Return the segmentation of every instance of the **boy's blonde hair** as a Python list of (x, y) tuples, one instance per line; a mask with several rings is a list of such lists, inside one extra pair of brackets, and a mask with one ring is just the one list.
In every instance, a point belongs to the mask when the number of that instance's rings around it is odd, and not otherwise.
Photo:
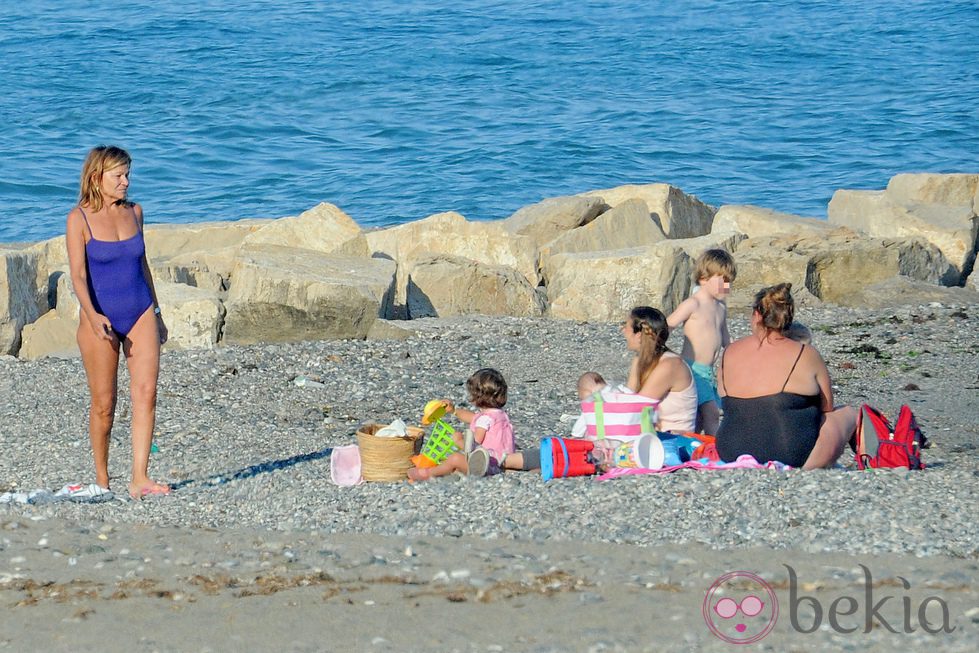
[(694, 280), (697, 284), (716, 275), (721, 275), (729, 284), (735, 280), (737, 273), (735, 261), (730, 253), (722, 249), (708, 249), (697, 258), (695, 263)]

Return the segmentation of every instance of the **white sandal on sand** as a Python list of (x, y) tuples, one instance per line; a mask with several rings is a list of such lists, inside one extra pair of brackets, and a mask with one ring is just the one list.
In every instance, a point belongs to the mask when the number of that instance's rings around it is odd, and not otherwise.
[(98, 503), (111, 500), (114, 498), (113, 492), (94, 483), (89, 484), (67, 484), (55, 493), (56, 500), (67, 500), (82, 503)]

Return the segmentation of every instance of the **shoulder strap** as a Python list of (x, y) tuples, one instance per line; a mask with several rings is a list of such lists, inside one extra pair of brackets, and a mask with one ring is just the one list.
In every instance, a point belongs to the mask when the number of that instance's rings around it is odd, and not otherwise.
[(141, 233), (143, 230), (142, 226), (140, 223), (134, 207), (136, 205), (131, 205), (130, 207), (133, 215), (134, 221), (137, 227), (137, 231)]
[(788, 381), (797, 365), (805, 348), (805, 344), (801, 344), (799, 352), (788, 375), (785, 380), (781, 389), (780, 392), (784, 392), (785, 388), (787, 385)]
[(83, 208), (79, 205), (78, 207), (89, 230), (91, 239), (94, 239), (94, 235), (93, 233), (85, 212)]

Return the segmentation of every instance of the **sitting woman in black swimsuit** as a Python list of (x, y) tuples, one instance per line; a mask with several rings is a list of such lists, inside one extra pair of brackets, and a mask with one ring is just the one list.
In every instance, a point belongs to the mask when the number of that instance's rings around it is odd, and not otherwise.
[(751, 318), (752, 334), (731, 344), (722, 356), (718, 387), (723, 400), (724, 416), (717, 435), (717, 452), (724, 461), (734, 461), (739, 455), (749, 454), (762, 463), (774, 460), (805, 469), (828, 467), (836, 462), (855, 430), (857, 412), (851, 407), (834, 408), (830, 377), (824, 361), (812, 346), (794, 341), (785, 335), (794, 318), (794, 302), (790, 293), (791, 284), (780, 284), (763, 290), (756, 295)]

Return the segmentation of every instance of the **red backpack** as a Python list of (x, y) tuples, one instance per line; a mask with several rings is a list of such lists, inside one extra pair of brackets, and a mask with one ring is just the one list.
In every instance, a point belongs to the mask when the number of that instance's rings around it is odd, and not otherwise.
[(927, 447), (927, 440), (917, 423), (915, 416), (907, 405), (902, 405), (894, 429), (880, 411), (864, 403), (860, 409), (856, 432), (856, 454), (855, 459), (859, 469), (872, 468), (892, 468), (905, 467), (909, 469), (923, 469), (925, 465), (922, 460), (921, 449)]

